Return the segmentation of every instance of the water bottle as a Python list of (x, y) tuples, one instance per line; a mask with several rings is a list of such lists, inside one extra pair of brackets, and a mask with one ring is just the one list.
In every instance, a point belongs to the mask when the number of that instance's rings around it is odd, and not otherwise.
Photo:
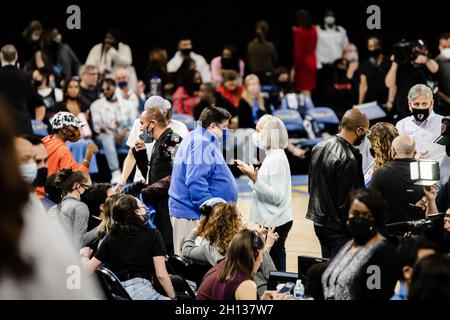
[(294, 299), (299, 300), (301, 300), (304, 296), (304, 292), (305, 290), (301, 280), (299, 280), (301, 279), (297, 280), (296, 285), (294, 289)]
[(156, 95), (161, 96), (162, 94), (161, 80), (159, 77), (155, 77), (150, 80), (150, 95), (152, 96)]

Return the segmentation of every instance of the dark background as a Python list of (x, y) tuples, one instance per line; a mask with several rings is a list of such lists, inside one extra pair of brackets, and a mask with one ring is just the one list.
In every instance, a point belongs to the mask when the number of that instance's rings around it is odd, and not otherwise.
[[(166, 0), (158, 1), (144, 1), (130, 0), (117, 2), (105, 1), (48, 1), (32, 2), (16, 0), (2, 3), (0, 14), (0, 45), (14, 41), (32, 19), (39, 19), (46, 29), (58, 25), (63, 36), (63, 41), (71, 45), (83, 63), (92, 46), (101, 42), (107, 29), (114, 26), (122, 31), (123, 42), (130, 45), (138, 75), (145, 69), (149, 49), (158, 46), (167, 48), (170, 58), (175, 51), (177, 39), (182, 35), (190, 35), (193, 39), (195, 52), (202, 54), (209, 61), (220, 53), (223, 44), (232, 43), (238, 47), (241, 56), (245, 56), (246, 44), (253, 39), (255, 23), (262, 19), (267, 20), (271, 27), (268, 38), (277, 45), (281, 64), (287, 67), (292, 63), (292, 27), (296, 9), (301, 7), (309, 10), (315, 23), (321, 23), (324, 10), (331, 7), (337, 15), (337, 23), (347, 29), (350, 41), (356, 43), (360, 50), (361, 59), (366, 58), (365, 37), (374, 33), (383, 36), (385, 51), (390, 52), (393, 44), (402, 38), (412, 39), (421, 38), (427, 42), (433, 55), (437, 53), (437, 41), (440, 33), (450, 31), (449, 14), (444, 2), (430, 1), (423, 2), (401, 1), (294, 1), (276, 0), (269, 3), (258, 1), (189, 1), (177, 2)], [(369, 4), (378, 4), (381, 9), (381, 30), (374, 32), (366, 28), (367, 15), (366, 10)], [(71, 4), (78, 4), (81, 9), (81, 30), (67, 30), (66, 25), (67, 15), (66, 8)]]

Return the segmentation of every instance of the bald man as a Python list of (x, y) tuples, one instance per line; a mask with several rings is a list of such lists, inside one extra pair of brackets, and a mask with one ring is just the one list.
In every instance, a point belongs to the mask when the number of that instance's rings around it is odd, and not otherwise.
[(350, 109), (344, 115), (340, 124), (341, 130), (339, 134), (315, 146), (312, 151), (311, 160), (311, 170), (309, 178), (309, 188), (310, 198), (306, 217), (314, 222), (315, 233), (319, 240), (323, 258), (332, 258), (346, 242), (350, 240), (346, 229), (347, 213), (345, 209), (345, 204), (348, 194), (353, 190), (365, 187), (362, 166), (362, 156), (354, 146), (360, 145), (365, 138), (369, 131), (369, 121), (366, 115), (358, 109)]
[(37, 175), (37, 165), (35, 159), (35, 152), (31, 143), (27, 140), (23, 138), (15, 138), (14, 143), (15, 144), (16, 156), (18, 160), (21, 174), (24, 180), (31, 186), (33, 183)]
[(415, 140), (410, 136), (404, 135), (400, 135), (393, 140), (390, 152), (390, 156), (392, 160), (383, 167), (374, 172), (369, 188), (378, 191), (386, 201), (388, 207), (386, 223), (392, 223), (412, 220), (424, 217), (421, 209), (414, 206), (425, 195), (423, 187), (414, 185), (410, 175), (410, 164), (415, 161), (416, 149)]

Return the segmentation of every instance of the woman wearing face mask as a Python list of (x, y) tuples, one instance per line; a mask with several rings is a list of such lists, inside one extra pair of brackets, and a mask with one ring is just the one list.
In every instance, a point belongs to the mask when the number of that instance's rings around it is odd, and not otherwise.
[(250, 178), (253, 191), (253, 199), (250, 217), (250, 221), (256, 223), (260, 223), (265, 227), (275, 227), (275, 231), (279, 236), (278, 240), (271, 249), (270, 254), (278, 271), (286, 271), (286, 256), (285, 243), (293, 223), (293, 217), (291, 203), (291, 174), (288, 160), (284, 150), (288, 145), (288, 134), (283, 122), (279, 119), (270, 115), (266, 115), (261, 118), (257, 124), (253, 139), (256, 147), (266, 150), (266, 157), (259, 171), (255, 170), (253, 166), (237, 160), (238, 168), (246, 175)]
[[(115, 273), (133, 300), (166, 300), (177, 298), (169, 275), (167, 271), (165, 258), (166, 254), (162, 238), (158, 230), (147, 228), (145, 206), (137, 199), (130, 195), (123, 195), (114, 205), (112, 212), (114, 223), (109, 234), (103, 241), (95, 255), (89, 260), (92, 253), (91, 248), (83, 248), (80, 252), (83, 262), (89, 272), (93, 272), (103, 263), (107, 264), (110, 270)], [(156, 278), (165, 291), (166, 296), (157, 293), (150, 282)]]
[(48, 213), (53, 217), (56, 217), (65, 228), (68, 234), (73, 240), (74, 245), (81, 248), (95, 240), (95, 235), (96, 229), (88, 231), (89, 213), (88, 206), (81, 201), (81, 196), (93, 186), (88, 175), (87, 178), (83, 173), (69, 169), (62, 169), (57, 175), (55, 182), (61, 192), (62, 201), (50, 209)]
[(183, 77), (183, 80), (181, 85), (175, 92), (172, 97), (174, 112), (193, 116), (193, 109), (200, 101), (199, 93), (202, 80), (201, 76), (199, 72), (193, 69), (188, 69)]
[(352, 79), (348, 78), (349, 65), (350, 63), (347, 59), (341, 58), (336, 60), (333, 64), (333, 76), (327, 92), (330, 104), (340, 120), (344, 113), (352, 106), (356, 104), (357, 100), (356, 88)]
[(325, 300), (388, 300), (393, 294), (398, 275), (397, 259), (394, 246), (382, 235), (385, 225), (385, 204), (383, 198), (374, 190), (360, 189), (350, 193), (349, 200), (350, 209), (348, 213), (347, 228), (352, 238), (339, 252), (332, 260), (322, 276), (322, 282)]
[(18, 44), (17, 48), (19, 53), (19, 62), (20, 67), (31, 73), (33, 70), (47, 66), (52, 66), (50, 61), (42, 50), (44, 42), (43, 39), (44, 30), (43, 26), (41, 22), (37, 20), (32, 20), (29, 24), (20, 37), (17, 42)]
[(76, 142), (81, 138), (80, 128), (86, 125), (78, 119), (73, 114), (66, 112), (59, 112), (51, 118), (50, 121), (54, 134), (43, 138), (42, 141), (47, 150), (48, 156), (48, 177), (64, 168), (70, 168), (76, 171), (80, 171), (85, 173), (89, 173), (89, 168), (93, 155), (98, 154), (98, 147), (94, 144), (89, 144), (87, 147), (85, 156), (83, 162), (80, 164), (76, 162), (70, 150), (66, 145), (66, 141)]
[(63, 100), (63, 92), (59, 88), (52, 87), (51, 83), (51, 79), (52, 75), (51, 71), (46, 68), (39, 68), (41, 69), (34, 70), (32, 74), (34, 86), (37, 92), (42, 98), (45, 105), (47, 109), (47, 113), (46, 120), (50, 119), (49, 118), (49, 111), (53, 109), (59, 103)]
[(236, 47), (232, 45), (226, 45), (222, 50), (222, 54), (211, 61), (211, 66), (212, 82), (215, 87), (223, 83), (223, 72), (225, 71), (232, 70), (239, 73), (239, 82), (241, 85), (244, 74), (245, 65), (243, 60), (239, 58)]

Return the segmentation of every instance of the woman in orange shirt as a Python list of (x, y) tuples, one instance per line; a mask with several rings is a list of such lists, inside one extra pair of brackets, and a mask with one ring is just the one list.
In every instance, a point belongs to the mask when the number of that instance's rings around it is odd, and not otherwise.
[[(93, 155), (98, 153), (98, 147), (94, 144), (89, 144), (86, 151), (85, 157), (82, 163), (80, 164), (76, 162), (69, 148), (65, 144), (67, 141), (76, 142), (80, 139), (81, 135), (80, 130), (85, 124), (69, 112), (59, 112), (49, 120), (55, 134), (43, 138), (42, 141), (48, 153), (48, 177), (56, 173), (65, 168), (69, 168), (75, 171), (80, 171), (87, 174), (89, 171), (89, 166)], [(45, 194), (43, 189), (37, 190), (38, 195), (42, 196)]]

